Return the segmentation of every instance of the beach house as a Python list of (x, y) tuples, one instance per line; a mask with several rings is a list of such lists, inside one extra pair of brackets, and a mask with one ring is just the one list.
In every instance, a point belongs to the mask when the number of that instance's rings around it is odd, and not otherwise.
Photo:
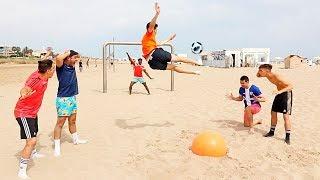
[(237, 48), (239, 49), (234, 49), (218, 51), (204, 52), (200, 54), (203, 65), (213, 67), (227, 68), (232, 67), (255, 67), (265, 63), (270, 63), (270, 48)]
[(0, 46), (0, 57), (10, 57), (15, 55), (15, 53), (12, 48), (13, 47), (5, 46)]

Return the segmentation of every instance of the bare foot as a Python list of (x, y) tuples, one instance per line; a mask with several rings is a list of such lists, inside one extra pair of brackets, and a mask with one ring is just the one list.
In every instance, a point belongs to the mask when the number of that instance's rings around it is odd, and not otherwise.
[(253, 126), (257, 125), (262, 124), (262, 120), (256, 120), (258, 121), (254, 122)]

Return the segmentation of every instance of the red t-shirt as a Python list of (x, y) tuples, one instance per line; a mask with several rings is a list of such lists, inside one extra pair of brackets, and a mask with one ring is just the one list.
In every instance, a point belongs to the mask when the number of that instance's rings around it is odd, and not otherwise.
[(134, 76), (137, 77), (143, 77), (142, 72), (144, 68), (144, 66), (140, 65), (133, 65), (134, 72)]
[(43, 78), (40, 73), (37, 71), (30, 75), (25, 84), (25, 86), (30, 87), (33, 91), (33, 92), (30, 96), (23, 99), (19, 99), (15, 107), (14, 114), (16, 118), (19, 117), (34, 118), (36, 117), (42, 103), (43, 98), (45, 90), (47, 89), (48, 80)]

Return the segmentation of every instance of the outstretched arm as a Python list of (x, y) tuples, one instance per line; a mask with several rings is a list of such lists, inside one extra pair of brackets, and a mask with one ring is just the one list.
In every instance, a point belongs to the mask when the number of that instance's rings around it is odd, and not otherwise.
[(156, 4), (155, 2), (155, 9), (156, 13), (154, 17), (152, 19), (149, 26), (148, 31), (149, 32), (151, 33), (153, 31), (156, 24), (157, 19), (160, 13), (160, 7), (157, 2)]
[(227, 98), (231, 100), (238, 101), (242, 101), (243, 100), (243, 96), (234, 97), (232, 93), (231, 93), (227, 95)]
[(131, 65), (135, 65), (135, 63), (128, 53), (126, 51), (126, 53), (131, 64)]
[(167, 40), (166, 40), (156, 44), (158, 45), (159, 46), (160, 46), (169, 42), (173, 40), (176, 36), (176, 34), (171, 35)]
[(144, 70), (143, 68), (143, 72), (151, 79), (153, 79), (148, 73), (145, 68)]

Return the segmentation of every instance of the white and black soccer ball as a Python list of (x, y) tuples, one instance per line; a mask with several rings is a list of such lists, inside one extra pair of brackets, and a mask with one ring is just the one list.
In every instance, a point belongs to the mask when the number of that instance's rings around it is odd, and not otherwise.
[(195, 43), (192, 43), (191, 47), (191, 51), (195, 54), (200, 54), (203, 50), (203, 48), (202, 43), (198, 42), (193, 42)]

